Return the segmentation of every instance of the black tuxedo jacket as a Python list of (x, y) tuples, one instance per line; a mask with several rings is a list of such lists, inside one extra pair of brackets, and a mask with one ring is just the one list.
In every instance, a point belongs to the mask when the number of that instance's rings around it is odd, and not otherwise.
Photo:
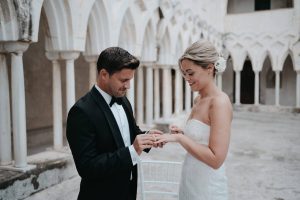
[[(77, 101), (68, 114), (66, 134), (75, 163), (78, 172), (81, 177), (80, 191), (77, 199), (84, 200), (128, 200), (136, 199), (137, 179), (137, 166), (133, 166), (129, 150), (124, 144), (121, 134), (114, 116), (105, 100), (94, 86), (87, 94)], [(123, 97), (123, 107), (126, 113), (128, 119), (132, 144), (137, 134), (142, 133), (138, 126), (136, 125), (131, 106), (127, 98)], [(132, 180), (129, 179), (132, 173)]]

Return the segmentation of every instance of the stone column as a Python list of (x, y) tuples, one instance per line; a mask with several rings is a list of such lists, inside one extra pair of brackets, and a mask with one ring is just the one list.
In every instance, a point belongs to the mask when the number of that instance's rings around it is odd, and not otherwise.
[(29, 45), (29, 43), (17, 42), (6, 43), (5, 47), (8, 52), (12, 52), (11, 55), (11, 75), (12, 107), (13, 130), (14, 156), (14, 167), (19, 170), (24, 171), (31, 167), (27, 163), (27, 144), (26, 127), (25, 94), (24, 80), (23, 59), (22, 61), (23, 52), (26, 51)]
[(95, 85), (97, 77), (97, 62), (98, 56), (96, 55), (92, 56), (94, 55), (86, 55), (84, 56), (85, 60), (89, 63), (89, 87), (90, 89)]
[(182, 80), (182, 76), (180, 71), (176, 65), (175, 70), (175, 114), (178, 115), (179, 115), (183, 108), (183, 93)]
[(279, 104), (280, 92), (280, 71), (276, 70), (278, 71), (275, 71), (275, 78), (276, 76), (275, 83), (275, 105), (277, 106), (281, 105)]
[(162, 94), (163, 100), (163, 118), (166, 119), (170, 117), (172, 112), (172, 88), (171, 69), (169, 65), (164, 65), (163, 68), (163, 77), (162, 84), (163, 90), (162, 88), (163, 96)]
[(12, 159), (11, 142), (11, 127), (10, 110), (9, 89), (9, 83), (8, 76), (6, 59), (5, 54), (0, 54), (0, 128), (0, 166), (12, 164), (11, 163)]
[(159, 81), (159, 69), (157, 65), (154, 69), (154, 98), (155, 96), (154, 101), (154, 119), (156, 119), (156, 120), (160, 118), (160, 90), (159, 86), (160, 88)]
[(58, 61), (59, 57), (58, 53), (51, 52), (47, 52), (46, 55), (48, 59), (52, 61), (53, 70), (52, 75), (52, 93), (53, 113), (53, 147), (56, 151), (57, 150), (61, 149), (63, 146), (63, 130), (62, 109), (62, 100), (61, 79), (61, 69)]
[[(149, 127), (150, 126), (153, 124), (153, 108), (154, 110), (153, 103), (153, 68), (153, 64), (147, 64), (146, 67), (146, 123)], [(156, 95), (155, 98), (157, 98)]]
[(187, 81), (185, 83), (185, 111), (188, 112), (191, 110), (191, 89)]
[(297, 71), (296, 87), (296, 107), (299, 108), (300, 106), (300, 71)]
[(78, 58), (79, 54), (79, 52), (63, 52), (60, 54), (62, 59), (66, 60), (66, 104), (67, 112), (68, 112), (75, 102), (75, 75), (74, 64), (74, 60)]
[(235, 71), (236, 75), (235, 73), (235, 103), (236, 105), (240, 105), (241, 104), (240, 101), (240, 90), (241, 86), (240, 79), (240, 73), (242, 72), (238, 71)]
[[(137, 70), (137, 96), (137, 110), (136, 115), (137, 123), (139, 124), (143, 124), (144, 122), (144, 84), (143, 71), (144, 65), (141, 65)], [(134, 86), (132, 86), (132, 89), (134, 89)]]
[(257, 105), (259, 105), (259, 71), (254, 71), (255, 75), (255, 100), (254, 104)]
[(133, 112), (135, 116), (135, 97), (134, 99), (135, 95), (135, 83), (134, 85), (135, 81), (135, 78), (134, 78), (130, 80), (130, 88), (127, 92), (127, 95), (126, 95), (132, 106)]

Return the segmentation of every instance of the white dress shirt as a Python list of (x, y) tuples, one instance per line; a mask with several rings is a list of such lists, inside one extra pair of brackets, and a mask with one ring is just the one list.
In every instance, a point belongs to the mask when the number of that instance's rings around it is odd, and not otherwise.
[(112, 96), (105, 92), (96, 85), (95, 86), (96, 88), (104, 98), (106, 102), (110, 108), (112, 112), (117, 123), (123, 139), (125, 146), (130, 148), (129, 149), (130, 155), (132, 160), (132, 164), (135, 165), (140, 161), (139, 156), (131, 143), (130, 133), (128, 120), (124, 109), (123, 106), (116, 103), (115, 103), (110, 107), (110, 103)]

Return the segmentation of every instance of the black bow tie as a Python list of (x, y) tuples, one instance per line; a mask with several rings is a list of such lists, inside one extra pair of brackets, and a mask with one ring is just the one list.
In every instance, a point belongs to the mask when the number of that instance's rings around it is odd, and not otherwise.
[(115, 103), (120, 104), (118, 105), (122, 105), (122, 98), (117, 98), (113, 96), (112, 97), (111, 101), (109, 105), (110, 105), (110, 107)]

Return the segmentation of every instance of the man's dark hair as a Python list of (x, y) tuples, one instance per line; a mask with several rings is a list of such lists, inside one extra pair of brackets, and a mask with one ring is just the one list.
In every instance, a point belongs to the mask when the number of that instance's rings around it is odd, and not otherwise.
[(136, 57), (132, 55), (127, 51), (119, 47), (109, 47), (101, 52), (98, 58), (97, 65), (97, 69), (98, 73), (99, 73), (101, 69), (105, 69), (111, 75), (118, 71), (120, 71), (123, 69), (135, 69), (139, 67), (140, 62)]

